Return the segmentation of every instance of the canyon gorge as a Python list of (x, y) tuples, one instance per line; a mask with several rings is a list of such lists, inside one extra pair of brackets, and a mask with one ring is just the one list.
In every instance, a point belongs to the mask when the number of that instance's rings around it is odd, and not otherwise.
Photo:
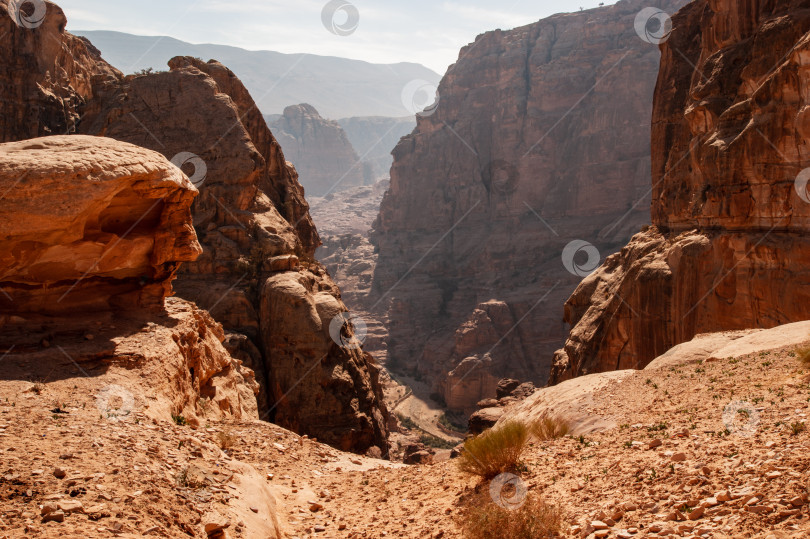
[[(650, 108), (660, 55), (657, 47), (639, 38), (634, 29), (634, 18), (649, 2), (626, 1), (599, 10), (555, 16), (515, 30), (488, 32), (463, 49), (439, 85), (439, 102), (435, 110), (417, 117), (417, 128), (396, 146), (390, 184), (370, 237), (379, 255), (366, 308), (375, 307), (388, 326), (388, 366), (429, 380), (449, 408), (470, 412), (481, 399), (494, 397), (497, 381), (506, 376), (543, 385), (549, 377), (552, 356), (568, 334), (560, 308), (582, 278), (564, 267), (559, 254), (575, 239), (588, 242), (605, 255), (620, 247), (649, 220)], [(681, 0), (651, 3), (672, 14), (683, 4)]]
[[(800, 539), (810, 535), (810, 376), (810, 239), (810, 167), (804, 138), (810, 136), (810, 2), (804, 0), (628, 0), (548, 17), (514, 29), (485, 31), (464, 47), (439, 84), (434, 105), (405, 118), (411, 82), (433, 91), (423, 66), (254, 51), (100, 31), (101, 49), (68, 27), (68, 11), (51, 2), (0, 2), (0, 216), (0, 538), (87, 537), (522, 539), (541, 537), (611, 538)], [(269, 97), (248, 89), (277, 79), (290, 58), (311, 62)], [(168, 69), (124, 74), (121, 64), (162, 60)], [(367, 26), (386, 8), (359, 5)], [(344, 39), (321, 26), (309, 39)], [(232, 63), (263, 72), (239, 77)]]

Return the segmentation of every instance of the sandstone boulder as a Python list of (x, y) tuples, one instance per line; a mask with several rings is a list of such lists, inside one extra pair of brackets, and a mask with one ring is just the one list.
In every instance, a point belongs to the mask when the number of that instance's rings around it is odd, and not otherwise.
[(202, 251), (191, 223), (190, 208), (197, 191), (181, 171), (156, 152), (106, 138), (79, 136), (55, 136), (0, 145), (0, 229), (4, 232), (0, 244), (0, 286), (4, 292), (0, 298), (0, 308), (7, 312), (68, 313), (109, 308), (163, 308), (163, 299), (172, 293), (171, 283), (181, 261), (194, 261)]

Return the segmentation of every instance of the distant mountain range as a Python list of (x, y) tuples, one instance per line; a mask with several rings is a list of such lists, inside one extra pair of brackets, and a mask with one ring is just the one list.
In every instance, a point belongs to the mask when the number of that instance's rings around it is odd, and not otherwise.
[(235, 47), (209, 44), (192, 44), (168, 37), (142, 36), (110, 31), (73, 31), (77, 35), (86, 37), (100, 50), (107, 61), (127, 74), (145, 69), (166, 70), (168, 60), (179, 55), (199, 57), (204, 60), (215, 59), (226, 65), (242, 80), (264, 114), (281, 114), (287, 106), (304, 102), (312, 104), (325, 118), (335, 119), (359, 116), (403, 117), (412, 113), (402, 103), (402, 90), (412, 81), (421, 79), (437, 86), (441, 76), (419, 63), (375, 64), (350, 59), (303, 54), (286, 54), (270, 51), (251, 51)]

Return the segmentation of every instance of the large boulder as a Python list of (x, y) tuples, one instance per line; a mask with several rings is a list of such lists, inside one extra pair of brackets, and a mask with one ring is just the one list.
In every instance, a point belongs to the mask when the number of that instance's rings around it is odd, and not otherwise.
[(195, 260), (202, 251), (191, 223), (191, 205), (197, 191), (184, 174), (158, 153), (107, 138), (79, 136), (55, 136), (0, 145), (0, 231), (0, 286), (4, 292), (0, 297), (0, 308), (8, 312), (73, 313), (79, 310), (132, 307), (162, 308), (164, 298), (172, 293), (171, 283), (181, 262)]

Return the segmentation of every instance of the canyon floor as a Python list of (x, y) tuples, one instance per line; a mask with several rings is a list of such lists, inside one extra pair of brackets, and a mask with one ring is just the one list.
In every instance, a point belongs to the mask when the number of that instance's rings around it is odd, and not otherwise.
[[(112, 383), (142, 390), (137, 369), (88, 377), (72, 362), (46, 367), (16, 361), (7, 366), (0, 388), (0, 537), (203, 537), (208, 536), (269, 537), (277, 527), (287, 537), (434, 537), (462, 537), (463, 513), (490, 485), (460, 473), (453, 459), (422, 466), (410, 466), (348, 454), (261, 421), (208, 422), (194, 428), (178, 418), (158, 419), (109, 398), (100, 404), (100, 390)], [(619, 376), (593, 394), (587, 412), (610, 418), (617, 426), (606, 431), (529, 444), (522, 478), (528, 489), (565, 511), (564, 537), (807, 537), (810, 532), (807, 485), (810, 478), (810, 432), (802, 430), (810, 399), (810, 378), (792, 346), (713, 361), (672, 364)], [(604, 524), (604, 530), (591, 529), (594, 520)]]

